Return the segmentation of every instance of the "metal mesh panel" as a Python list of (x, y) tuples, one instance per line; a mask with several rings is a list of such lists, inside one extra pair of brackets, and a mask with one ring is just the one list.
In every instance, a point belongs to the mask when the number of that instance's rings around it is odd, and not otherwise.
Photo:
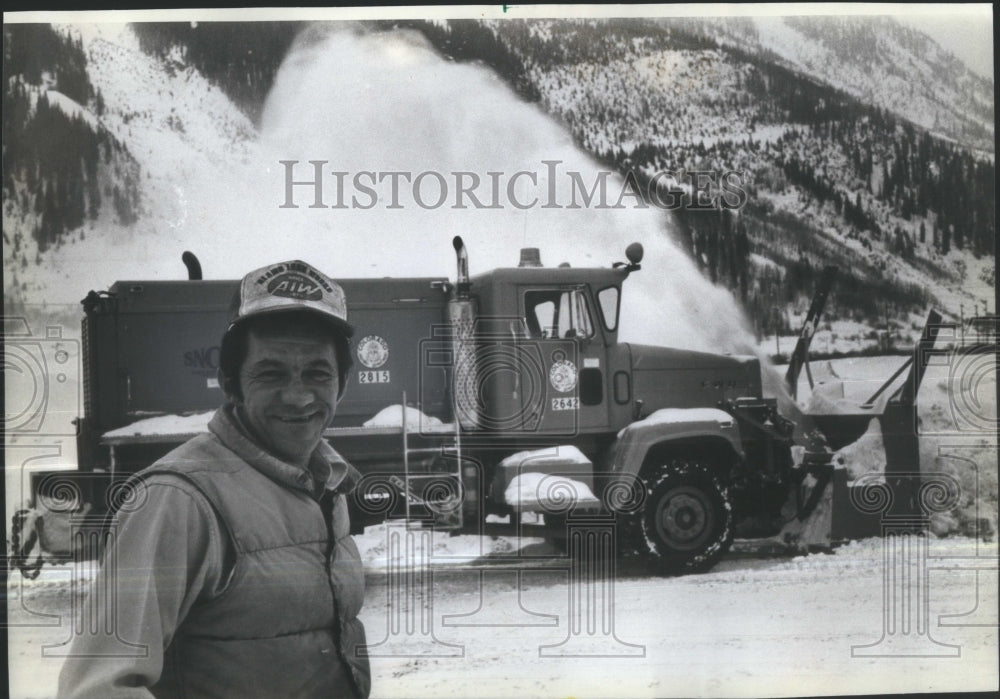
[(84, 407), (84, 418), (91, 419), (96, 418), (96, 392), (93, 386), (94, 364), (96, 360), (94, 349), (91, 345), (91, 320), (89, 316), (85, 316), (82, 323), (82, 346), (84, 350), (83, 375)]
[(449, 306), (449, 316), (453, 327), (454, 359), (453, 392), (455, 404), (455, 415), (462, 427), (472, 429), (479, 427), (479, 389), (476, 362), (473, 309), (470, 302), (451, 302)]

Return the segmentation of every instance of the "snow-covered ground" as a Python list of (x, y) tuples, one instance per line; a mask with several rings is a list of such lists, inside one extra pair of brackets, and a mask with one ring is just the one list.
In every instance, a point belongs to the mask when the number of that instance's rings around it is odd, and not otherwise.
[[(395, 524), (370, 527), (356, 538), (367, 568), (368, 589), (363, 617), (376, 650), (374, 696), (769, 696), (848, 693), (983, 690), (997, 684), (997, 654), (996, 433), (974, 432), (976, 414), (996, 417), (995, 368), (967, 390), (977, 399), (961, 401), (954, 363), (930, 367), (918, 397), (922, 470), (954, 474), (962, 490), (956, 510), (934, 520), (926, 554), (908, 560), (926, 563), (926, 585), (908, 590), (928, 600), (908, 618), (902, 608), (883, 607), (884, 593), (899, 600), (901, 589), (884, 589), (886, 570), (899, 572), (904, 556), (879, 538), (853, 542), (822, 554), (763, 558), (757, 544), (742, 542), (708, 574), (677, 578), (651, 577), (638, 562), (621, 561), (613, 587), (583, 588), (595, 595), (571, 596), (569, 561), (540, 539), (442, 535)], [(89, 580), (93, 565), (46, 565), (35, 582), (13, 574), (9, 583), (11, 697), (52, 697), (61, 659), (42, 647), (68, 640), (72, 582)], [(859, 404), (905, 361), (905, 356), (820, 360), (811, 365), (817, 388), (812, 393), (803, 373), (797, 402), (804, 408), (831, 405), (843, 411)], [(861, 440), (837, 453), (853, 478), (885, 461), (880, 432), (875, 421)], [(434, 635), (388, 636), (392, 615), (425, 614)], [(569, 622), (583, 611), (569, 607), (573, 600), (609, 600), (607, 608), (594, 609), (595, 632), (571, 633)], [(414, 581), (404, 571), (430, 565), (429, 587), (414, 591), (417, 606), (427, 600), (433, 607), (408, 607), (406, 596), (389, 599)], [(921, 630), (905, 636), (884, 631), (883, 622), (892, 616)], [(990, 522), (977, 539), (966, 536), (984, 519)]]
[[(449, 565), (458, 547), (434, 541), (433, 573), (423, 584), (368, 560), (366, 604), (362, 614), (373, 649), (373, 697), (474, 696), (518, 697), (551, 696), (772, 696), (894, 692), (989, 690), (997, 683), (997, 546), (968, 539), (930, 539), (926, 553), (907, 559), (898, 552), (888, 557), (882, 539), (857, 542), (826, 553), (771, 560), (730, 556), (707, 574), (674, 578), (650, 577), (633, 566), (621, 565), (613, 584), (595, 585), (571, 576), (568, 559), (531, 557), (546, 550), (534, 543), (500, 557), (479, 560), (477, 567)], [(12, 697), (52, 697), (61, 661), (59, 648), (42, 650), (70, 639), (70, 567), (46, 568), (38, 580), (27, 584), (15, 576), (10, 583), (10, 685)], [(885, 586), (886, 559), (895, 566), (926, 564), (926, 583), (906, 591), (925, 595), (926, 606), (885, 607), (883, 593), (900, 594), (900, 589)], [(393, 622), (428, 619), (428, 633), (417, 623), (392, 635)], [(885, 626), (892, 614), (900, 627)], [(900, 633), (906, 623), (913, 625), (908, 635)], [(570, 624), (579, 613), (582, 626)]]

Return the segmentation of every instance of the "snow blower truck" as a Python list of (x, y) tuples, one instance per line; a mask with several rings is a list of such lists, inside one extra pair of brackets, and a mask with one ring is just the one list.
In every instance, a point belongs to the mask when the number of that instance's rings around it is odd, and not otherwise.
[[(726, 552), (734, 538), (778, 536), (790, 521), (805, 521), (831, 479), (830, 451), (820, 431), (780, 416), (776, 398), (764, 396), (759, 359), (618, 342), (623, 282), (642, 267), (643, 247), (636, 242), (625, 250), (626, 261), (603, 268), (542, 267), (537, 249), (522, 249), (520, 264), (470, 277), (465, 244), (456, 236), (457, 278), (342, 279), (354, 333), (352, 380), (326, 437), (365, 475), (350, 501), (354, 530), (398, 517), (443, 531), (489, 535), (523, 535), (565, 540), (568, 525), (583, 515), (613, 519), (620, 550), (648, 556), (661, 571), (672, 573), (707, 570)], [(187, 281), (118, 281), (105, 292), (90, 292), (83, 302), (82, 338), (84, 414), (78, 421), (78, 470), (32, 473), (32, 512), (102, 515), (127, 501), (124, 480), (206, 428), (209, 416), (224, 400), (217, 378), (219, 343), (238, 281), (203, 281), (198, 259), (186, 252)], [(801, 369), (809, 335), (804, 333), (794, 360)], [(793, 460), (794, 442), (805, 445), (805, 457)]]

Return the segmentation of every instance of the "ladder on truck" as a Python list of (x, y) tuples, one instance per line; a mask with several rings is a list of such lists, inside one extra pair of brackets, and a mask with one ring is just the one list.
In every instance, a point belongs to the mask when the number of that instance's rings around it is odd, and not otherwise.
[[(406, 521), (426, 523), (440, 529), (461, 529), (464, 519), (465, 490), (462, 478), (462, 458), (461, 429), (459, 421), (455, 419), (453, 442), (433, 447), (410, 447), (406, 392), (402, 392), (402, 429), (403, 477), (401, 481), (397, 476), (390, 476), (390, 481), (401, 493), (404, 499)], [(440, 456), (440, 462), (451, 463), (451, 469), (416, 471), (410, 457), (425, 457)]]

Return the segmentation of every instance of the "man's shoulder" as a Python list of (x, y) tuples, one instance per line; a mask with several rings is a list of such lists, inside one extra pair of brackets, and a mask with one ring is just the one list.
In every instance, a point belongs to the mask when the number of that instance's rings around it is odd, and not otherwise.
[(221, 442), (216, 435), (209, 432), (195, 437), (174, 449), (137, 474), (138, 477), (148, 478), (155, 474), (168, 473), (191, 476), (205, 472), (222, 473), (232, 473), (242, 470), (246, 465), (238, 456)]

